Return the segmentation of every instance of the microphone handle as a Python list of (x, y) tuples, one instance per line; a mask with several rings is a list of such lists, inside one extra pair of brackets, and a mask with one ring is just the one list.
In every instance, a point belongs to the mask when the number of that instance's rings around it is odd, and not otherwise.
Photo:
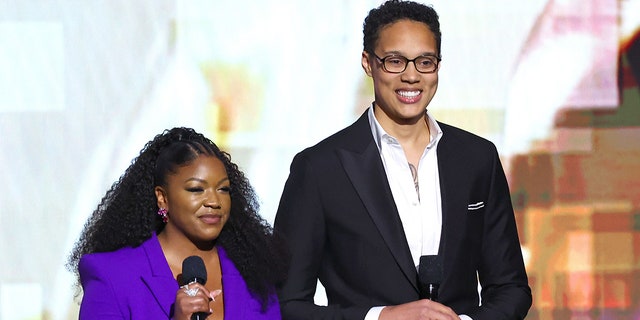
[(191, 319), (192, 320), (205, 320), (207, 318), (208, 314), (204, 312), (199, 312), (192, 314)]
[(430, 283), (428, 284), (422, 284), (420, 289), (420, 298), (422, 299), (426, 299), (438, 302), (438, 294), (439, 284), (436, 284)]
[[(193, 313), (191, 317), (191, 320), (204, 320), (207, 318), (208, 314), (209, 313), (203, 312), (196, 312), (198, 313)], [(205, 281), (203, 279), (196, 277), (187, 282), (188, 283), (196, 282), (201, 284), (204, 285), (205, 283)]]

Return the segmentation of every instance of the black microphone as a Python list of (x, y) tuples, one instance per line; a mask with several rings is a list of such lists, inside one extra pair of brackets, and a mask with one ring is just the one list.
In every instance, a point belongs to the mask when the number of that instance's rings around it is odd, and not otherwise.
[(418, 282), (420, 299), (428, 299), (434, 301), (438, 301), (438, 290), (443, 278), (443, 270), (441, 260), (438, 255), (426, 255), (420, 257), (420, 260), (418, 274)]
[[(193, 282), (197, 282), (203, 285), (207, 282), (207, 277), (206, 268), (203, 261), (201, 257), (197, 256), (189, 256), (183, 260), (182, 267), (182, 286)], [(191, 320), (205, 320), (209, 313), (204, 312), (198, 312), (191, 315)]]

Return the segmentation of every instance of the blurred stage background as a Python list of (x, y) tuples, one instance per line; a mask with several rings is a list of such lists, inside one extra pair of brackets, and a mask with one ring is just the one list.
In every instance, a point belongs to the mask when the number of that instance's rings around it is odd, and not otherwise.
[[(0, 0), (0, 283), (0, 319), (77, 319), (78, 302), (73, 300), (73, 276), (63, 266), (84, 222), (109, 186), (115, 181), (146, 142), (167, 127), (190, 126), (206, 134), (228, 151), (249, 177), (261, 198), (263, 217), (272, 222), (293, 154), (353, 122), (372, 101), (372, 85), (361, 69), (362, 20), (380, 0), (271, 1), (137, 0)], [(492, 140), (499, 148), (509, 180), (534, 301), (528, 319), (640, 319), (640, 0), (532, 0), (526, 1), (432, 0), (441, 17), (443, 48), (439, 90), (429, 109), (439, 120), (461, 127)]]

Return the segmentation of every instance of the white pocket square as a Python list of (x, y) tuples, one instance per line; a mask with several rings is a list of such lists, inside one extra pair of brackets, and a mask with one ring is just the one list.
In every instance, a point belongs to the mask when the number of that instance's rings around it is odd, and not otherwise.
[(468, 206), (468, 210), (477, 210), (484, 207), (484, 202), (476, 202), (478, 203), (470, 204)]

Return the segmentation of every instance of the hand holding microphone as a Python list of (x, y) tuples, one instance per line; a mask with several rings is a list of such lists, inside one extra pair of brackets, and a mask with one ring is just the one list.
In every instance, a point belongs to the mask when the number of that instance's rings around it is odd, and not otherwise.
[[(182, 269), (181, 286), (176, 295), (176, 300), (174, 314), (175, 318), (181, 318), (180, 315), (185, 315), (192, 314), (191, 320), (204, 320), (212, 312), (209, 308), (209, 302), (212, 298), (210, 293), (204, 286), (207, 280), (206, 268), (202, 259), (198, 256), (190, 256), (183, 260)], [(207, 312), (200, 310), (207, 310)]]
[(460, 319), (456, 313), (449, 307), (439, 302), (438, 297), (438, 291), (443, 279), (443, 269), (441, 259), (438, 255), (426, 255), (420, 257), (420, 262), (418, 268), (418, 283), (420, 300), (414, 301), (399, 305), (384, 307), (380, 314), (379, 319), (383, 320), (390, 319), (409, 318), (414, 319), (418, 316), (436, 319)]
[[(182, 277), (183, 285), (186, 285), (185, 292), (188, 296), (196, 296), (199, 290), (199, 287), (189, 289), (189, 284), (198, 283), (204, 286), (207, 280), (206, 268), (202, 259), (198, 256), (190, 256), (185, 258), (182, 265)], [(191, 317), (192, 320), (204, 320), (208, 316), (208, 312), (195, 312)], [(207, 302), (207, 308), (208, 306), (208, 300)]]

